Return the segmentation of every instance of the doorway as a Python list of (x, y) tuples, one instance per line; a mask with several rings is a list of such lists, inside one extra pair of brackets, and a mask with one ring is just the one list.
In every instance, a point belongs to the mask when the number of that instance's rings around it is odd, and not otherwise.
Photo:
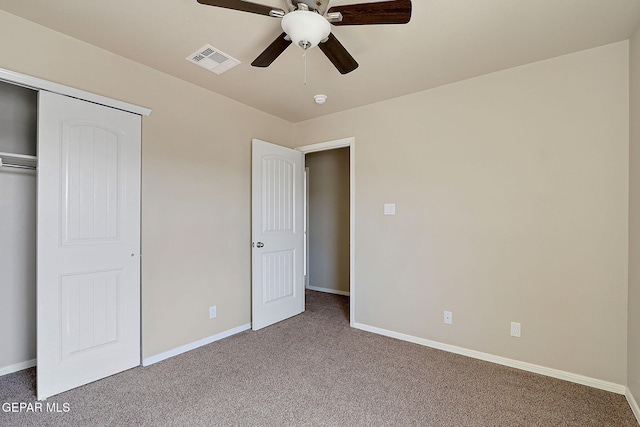
[[(355, 250), (355, 138), (351, 137), (296, 148), (305, 154), (305, 165), (308, 169), (305, 195), (306, 217), (305, 238), (305, 284), (307, 289), (348, 296), (350, 325), (355, 326), (355, 270), (354, 266)], [(323, 195), (314, 194), (314, 186), (319, 187)], [(314, 175), (314, 168), (319, 172)], [(324, 174), (334, 174), (328, 177)]]
[(306, 215), (307, 221), (305, 246), (307, 250), (306, 289), (345, 296), (349, 296), (349, 147), (334, 149), (310, 153), (305, 156), (306, 184)]

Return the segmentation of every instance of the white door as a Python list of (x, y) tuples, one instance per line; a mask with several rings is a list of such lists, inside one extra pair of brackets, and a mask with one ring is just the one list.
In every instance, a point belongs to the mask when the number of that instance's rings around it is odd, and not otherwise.
[(75, 99), (42, 91), (39, 95), (38, 129), (37, 302), (37, 392), (39, 400), (139, 365), (140, 359), (140, 178), (141, 116)]
[(304, 312), (303, 241), (303, 154), (298, 151), (254, 139), (252, 146), (252, 317), (252, 329), (257, 330), (298, 314)]

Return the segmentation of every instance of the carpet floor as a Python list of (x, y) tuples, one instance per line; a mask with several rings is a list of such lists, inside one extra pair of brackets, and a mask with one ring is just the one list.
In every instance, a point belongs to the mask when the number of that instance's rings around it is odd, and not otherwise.
[(624, 396), (417, 345), (350, 328), (348, 298), (334, 295), (308, 291), (306, 312), (257, 332), (247, 331), (147, 367), (138, 367), (47, 399), (42, 411), (6, 412), (9, 403), (35, 403), (35, 368), (0, 377), (0, 425), (13, 427), (34, 426), (382, 426), (599, 426), (639, 426)]

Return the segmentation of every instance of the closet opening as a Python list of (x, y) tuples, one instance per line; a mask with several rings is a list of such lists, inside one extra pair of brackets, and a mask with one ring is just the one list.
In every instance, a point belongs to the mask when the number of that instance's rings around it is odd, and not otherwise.
[(0, 376), (31, 368), (37, 364), (37, 399), (42, 400), (54, 395), (140, 365), (140, 194), (141, 116), (151, 114), (148, 109), (0, 68), (0, 293), (0, 322), (3, 326), (0, 336)]
[(35, 366), (36, 359), (36, 223), (37, 177), (36, 173), (37, 153), (37, 91), (0, 81), (0, 294), (0, 324), (4, 325), (0, 332), (0, 375)]

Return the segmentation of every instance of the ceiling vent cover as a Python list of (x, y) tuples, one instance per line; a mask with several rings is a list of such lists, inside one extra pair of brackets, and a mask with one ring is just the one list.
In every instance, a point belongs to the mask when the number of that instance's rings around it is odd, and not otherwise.
[(230, 69), (240, 64), (240, 61), (237, 60), (210, 45), (205, 45), (200, 49), (187, 57), (187, 60), (200, 66), (216, 74), (221, 74)]

